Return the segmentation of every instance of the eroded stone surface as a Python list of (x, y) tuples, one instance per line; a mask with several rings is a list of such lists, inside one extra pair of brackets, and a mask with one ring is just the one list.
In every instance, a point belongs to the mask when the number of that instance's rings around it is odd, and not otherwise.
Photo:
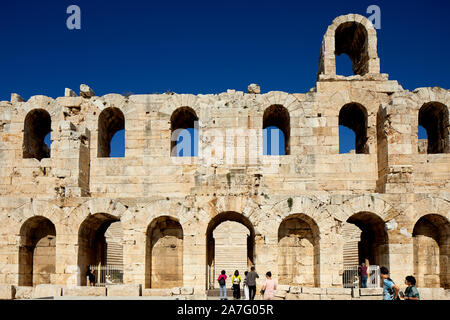
[[(107, 95), (97, 98), (91, 88), (82, 84), (79, 97), (67, 90), (64, 97), (54, 98), (37, 95), (25, 101), (13, 93), (10, 101), (0, 101), (0, 262), (0, 285), (16, 285), (22, 297), (29, 296), (29, 286), (36, 286), (33, 296), (60, 295), (61, 286), (85, 286), (87, 265), (105, 265), (106, 240), (102, 237), (110, 225), (120, 222), (121, 232), (116, 248), (122, 256), (110, 253), (108, 260), (121, 265), (119, 281), (129, 286), (107, 286), (108, 295), (136, 295), (140, 284), (143, 289), (162, 288), (161, 294), (180, 295), (191, 287), (196, 296), (203, 294), (206, 288), (217, 287), (213, 231), (227, 220), (244, 225), (247, 247), (235, 253), (243, 267), (255, 266), (260, 277), (256, 282), (259, 290), (268, 270), (279, 284), (292, 287), (285, 297), (320, 298), (352, 295), (343, 289), (344, 266), (368, 259), (372, 265), (389, 265), (393, 281), (402, 284), (406, 275), (416, 275), (419, 288), (450, 288), (448, 220), (450, 216), (450, 168), (448, 129), (449, 90), (437, 87), (419, 88), (413, 91), (404, 90), (398, 82), (379, 72), (379, 61), (376, 51), (376, 33), (368, 20), (360, 15), (347, 15), (336, 18), (327, 30), (322, 43), (317, 83), (308, 93), (289, 93), (277, 91), (256, 94), (233, 90), (217, 94), (179, 94)], [(187, 127), (198, 129), (198, 154), (193, 157), (174, 157), (172, 133)], [(285, 137), (285, 155), (263, 155), (263, 127), (279, 126)], [(356, 76), (347, 77), (335, 74), (334, 42), (340, 40), (338, 51), (352, 56)], [(346, 125), (355, 131), (355, 151), (339, 155), (339, 125)], [(110, 158), (109, 139), (125, 128), (125, 157)], [(345, 48), (348, 34), (360, 40), (365, 37), (362, 27), (367, 29), (368, 47)], [(417, 139), (418, 125), (426, 126), (431, 134), (426, 142)], [(42, 142), (49, 133), (52, 141), (50, 148)], [(447, 293), (439, 289), (431, 298)], [(356, 225), (360, 231), (349, 228), (348, 224)], [(233, 269), (230, 265), (227, 275), (231, 276)], [(361, 289), (361, 298), (369, 296)]]

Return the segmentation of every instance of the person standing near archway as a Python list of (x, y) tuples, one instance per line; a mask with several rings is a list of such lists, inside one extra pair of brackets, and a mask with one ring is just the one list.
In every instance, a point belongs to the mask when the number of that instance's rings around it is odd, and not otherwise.
[(367, 271), (368, 267), (366, 265), (364, 261), (359, 268), (359, 272), (361, 277), (361, 288), (367, 288), (367, 283), (368, 275)]
[(95, 284), (95, 275), (93, 274), (90, 266), (87, 266), (87, 270), (86, 274), (87, 280), (87, 285), (90, 286), (94, 286)]
[(249, 296), (250, 300), (254, 300), (256, 293), (256, 279), (260, 276), (256, 273), (255, 268), (256, 267), (252, 266), (250, 271), (247, 276), (247, 282), (249, 290)]
[(275, 291), (277, 287), (275, 280), (271, 278), (272, 276), (271, 272), (269, 270), (266, 274), (266, 279), (261, 291), (263, 292), (263, 296), (264, 300), (273, 300), (275, 292)]
[(226, 271), (224, 270), (222, 270), (217, 280), (219, 284), (220, 288), (220, 300), (227, 300), (226, 283), (227, 276), (226, 275)]
[(236, 270), (233, 275), (232, 277), (233, 295), (234, 299), (240, 299), (241, 295), (240, 290), (240, 284), (242, 280), (238, 270)]
[(245, 275), (244, 281), (243, 284), (244, 290), (245, 300), (249, 300), (249, 296), (248, 279), (248, 271), (245, 271), (244, 275)]

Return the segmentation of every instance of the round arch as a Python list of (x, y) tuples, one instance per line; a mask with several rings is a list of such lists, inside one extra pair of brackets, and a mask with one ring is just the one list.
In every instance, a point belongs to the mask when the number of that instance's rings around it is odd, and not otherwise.
[(319, 287), (320, 263), (320, 247), (319, 243), (320, 239), (319, 228), (315, 221), (310, 217), (301, 213), (293, 213), (284, 218), (281, 222), (278, 229), (278, 280), (280, 284), (308, 286), (315, 287)]
[[(216, 252), (216, 244), (213, 235), (214, 230), (220, 225), (225, 222), (236, 222), (244, 226), (249, 232), (248, 236), (244, 235), (246, 238), (246, 260), (247, 267), (254, 264), (255, 231), (251, 221), (246, 217), (238, 212), (226, 211), (227, 212), (222, 212), (213, 217), (209, 222), (206, 229), (206, 263), (207, 271), (206, 288), (209, 289), (214, 287), (216, 275), (220, 268), (215, 262)], [(219, 269), (215, 269), (217, 265)]]
[(56, 228), (52, 221), (43, 216), (36, 215), (27, 219), (22, 225), (19, 233), (20, 237), (18, 267), (18, 283), (22, 286), (35, 286), (41, 284), (52, 284), (52, 277), (56, 272)]
[(183, 284), (183, 229), (179, 221), (171, 216), (164, 215), (154, 218), (148, 226), (146, 234), (145, 283), (146, 288), (166, 288), (181, 287)]
[(418, 279), (417, 280), (418, 285), (422, 287), (442, 287), (446, 289), (450, 288), (450, 270), (448, 270), (448, 265), (450, 258), (450, 223), (447, 217), (437, 214), (424, 214), (415, 223), (412, 235), (414, 248), (413, 250), (414, 272)]
[[(344, 53), (348, 54), (352, 61), (354, 73), (359, 75), (372, 74), (380, 74), (380, 64), (377, 52), (377, 40), (376, 31), (372, 23), (366, 17), (356, 14), (349, 14), (347, 15), (342, 15), (334, 19), (332, 23), (328, 28), (323, 38), (319, 61), (319, 65), (318, 78), (320, 74), (329, 75), (336, 75), (336, 70), (335, 53), (338, 54)], [(357, 45), (354, 49), (350, 40), (357, 38)]]

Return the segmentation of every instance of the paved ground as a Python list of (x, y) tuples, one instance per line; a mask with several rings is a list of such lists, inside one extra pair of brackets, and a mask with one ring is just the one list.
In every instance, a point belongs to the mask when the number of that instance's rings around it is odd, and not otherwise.
[[(184, 297), (168, 296), (147, 296), (129, 297), (123, 296), (125, 297), (118, 297), (96, 296), (63, 296), (59, 297), (53, 297), (34, 299), (30, 300), (189, 300)], [(208, 300), (220, 300), (220, 297), (211, 296), (206, 298)], [(229, 298), (228, 301), (247, 301), (243, 299), (238, 300), (234, 300), (233, 298)], [(259, 297), (255, 297), (255, 300), (261, 300), (257, 298)], [(29, 300), (31, 299), (26, 299)]]

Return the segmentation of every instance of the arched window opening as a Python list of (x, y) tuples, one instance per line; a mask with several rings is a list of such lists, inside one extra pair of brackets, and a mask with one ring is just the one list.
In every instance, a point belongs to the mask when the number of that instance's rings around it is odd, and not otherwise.
[(35, 216), (26, 221), (21, 228), (20, 233), (19, 262), (19, 285), (24, 286), (35, 286), (41, 284), (52, 284), (52, 277), (55, 273), (56, 269), (56, 230), (54, 224), (46, 218), (41, 216)]
[(414, 273), (417, 278), (417, 285), (421, 287), (431, 288), (436, 287), (442, 287), (446, 289), (450, 289), (450, 270), (448, 267), (448, 262), (450, 258), (450, 224), (447, 218), (436, 214), (429, 214), (420, 218), (416, 223), (413, 230), (414, 260)]
[(271, 126), (263, 129), (263, 143), (264, 141), (263, 150), (263, 155), (285, 155), (285, 139), (284, 134), (282, 130), (275, 126)]
[(348, 55), (346, 54), (340, 54), (342, 55), (337, 55), (335, 56), (336, 74), (339, 75), (345, 76), (345, 77), (354, 75), (353, 69), (353, 65), (352, 61)]
[(174, 111), (171, 117), (171, 156), (181, 157), (185, 156), (189, 157), (198, 156), (198, 118), (194, 110), (188, 107), (180, 107)]
[(288, 110), (284, 107), (280, 105), (272, 105), (265, 110), (263, 117), (263, 155), (290, 155), (290, 146), (289, 142), (290, 138), (290, 118)]
[[(362, 105), (355, 103), (349, 103), (342, 107), (339, 114), (339, 139), (340, 143), (339, 148), (339, 153), (347, 153), (354, 148), (356, 154), (364, 154), (369, 152), (367, 141), (368, 140), (367, 133), (367, 111)], [(353, 135), (344, 127), (351, 129), (355, 134)], [(354, 143), (351, 142), (351, 137), (354, 137)]]
[(280, 284), (295, 285), (299, 285), (307, 287), (317, 287), (319, 283), (320, 254), (319, 253), (319, 229), (315, 222), (309, 217), (301, 213), (296, 215), (292, 215), (283, 220), (278, 229), (278, 280)]
[[(449, 121), (448, 108), (443, 104), (436, 102), (425, 103), (420, 109), (418, 122), (419, 126), (418, 136), (419, 140), (418, 148), (419, 153), (425, 153), (424, 150), (429, 154), (444, 153), (449, 153)], [(426, 132), (426, 141), (420, 131), (421, 126)]]
[(105, 109), (100, 113), (98, 121), (98, 157), (123, 157), (125, 154), (125, 119), (121, 110), (114, 107), (110, 107)]
[(349, 57), (352, 62), (352, 70), (355, 75), (363, 75), (369, 72), (368, 40), (367, 31), (362, 24), (355, 22), (344, 22), (335, 30), (335, 55), (339, 56), (344, 53)]
[(51, 142), (50, 138), (51, 126), (51, 118), (48, 112), (42, 109), (34, 109), (29, 112), (25, 118), (24, 127), (23, 157), (24, 158), (34, 158), (40, 161), (42, 158), (50, 158), (50, 146)]
[(145, 288), (166, 288), (181, 287), (183, 284), (183, 231), (179, 222), (167, 216), (163, 216), (155, 219), (148, 227), (147, 231), (146, 250)]
[(100, 270), (93, 270), (96, 285), (105, 285), (108, 283), (123, 283), (123, 233), (120, 220), (113, 216), (103, 213), (99, 213), (89, 216), (84, 220), (80, 226), (78, 236), (78, 265), (80, 274), (79, 285), (87, 285), (86, 272), (88, 267), (92, 266), (96, 267), (100, 266)]

